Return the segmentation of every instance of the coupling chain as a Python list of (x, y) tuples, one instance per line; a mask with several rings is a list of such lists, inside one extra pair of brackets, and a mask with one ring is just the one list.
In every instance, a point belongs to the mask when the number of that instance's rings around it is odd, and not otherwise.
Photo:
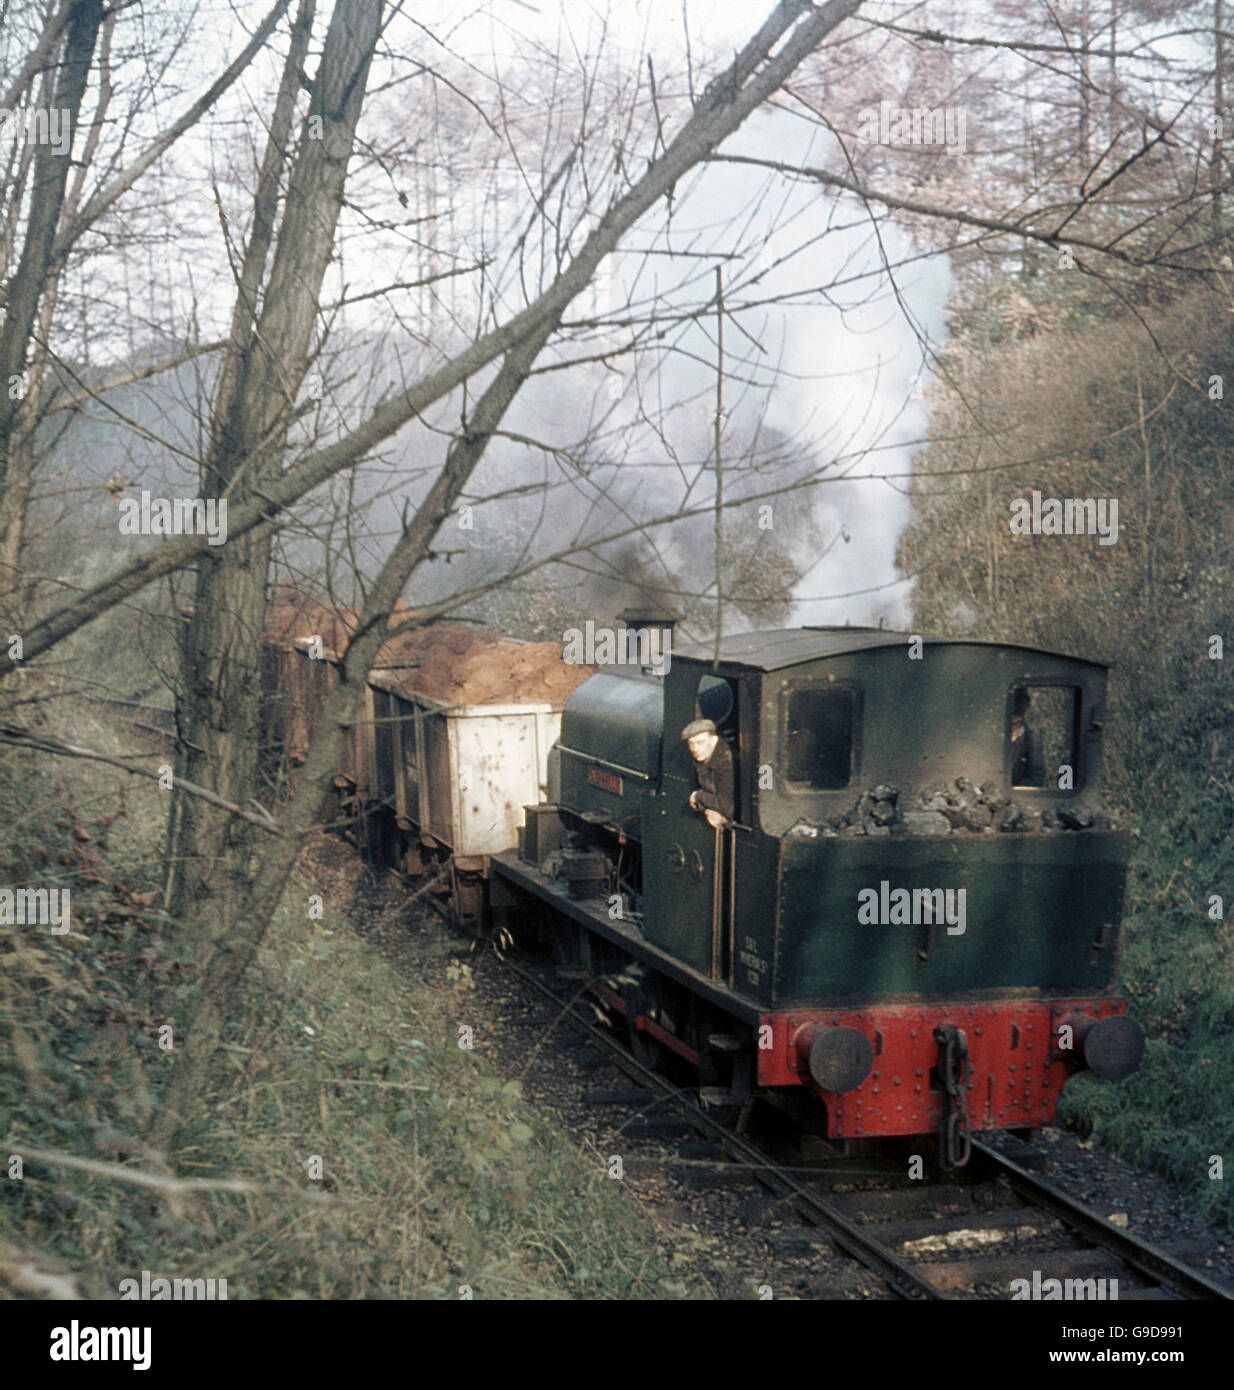
[(971, 1136), (968, 1125), (967, 1104), (967, 1090), (970, 1068), (970, 1060), (966, 1036), (963, 1030), (950, 1023), (935, 1028), (933, 1037), (940, 1047), (939, 1073), (944, 1089), (944, 1108), (939, 1133), (941, 1166), (946, 1170), (962, 1168), (968, 1163), (971, 1153)]

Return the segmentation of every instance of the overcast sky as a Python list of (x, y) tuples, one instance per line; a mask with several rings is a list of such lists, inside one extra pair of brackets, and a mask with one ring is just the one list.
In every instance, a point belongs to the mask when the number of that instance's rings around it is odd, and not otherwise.
[[(843, 535), (798, 586), (797, 622), (907, 622), (908, 585), (899, 580), (891, 557), (908, 513), (904, 492), (913, 441), (925, 435), (925, 406), (909, 396), (923, 359), (904, 309), (939, 343), (951, 277), (945, 257), (924, 258), (898, 277), (900, 303), (887, 291), (872, 298), (868, 282), (834, 293), (833, 303), (761, 308), (740, 323), (764, 350), (747, 364), (767, 382), (765, 390), (750, 388), (736, 407), (735, 426), (764, 414), (769, 425), (815, 448), (820, 464), (842, 450), (849, 482), (815, 488), (814, 528), (819, 552)], [(609, 5), (498, 0), (466, 7), (449, 0), (418, 0), (391, 22), (387, 40), (394, 55), (409, 52), (418, 34), (429, 36), (429, 46), (488, 73), (540, 46), (568, 54), (592, 51), (603, 33), (622, 70), (640, 72), (650, 51), (663, 72), (685, 69), (687, 24), (693, 67), (723, 62), (768, 14), (773, 0), (615, 0)], [(690, 178), (673, 210), (678, 243), (721, 254), (740, 244), (764, 244), (758, 264), (768, 272), (760, 287), (770, 295), (879, 269), (879, 246), (852, 206), (836, 219), (833, 201), (813, 187), (768, 180), (772, 193), (751, 220), (733, 219), (731, 210), (745, 208), (762, 175), (715, 164)], [(820, 164), (832, 153), (822, 129), (779, 112), (759, 112), (723, 149)], [(216, 261), (213, 291), (193, 238), (186, 236), (172, 319), (182, 321), (191, 310), (222, 328), (230, 312), (231, 290), (225, 262)], [(192, 197), (192, 170), (202, 174), (197, 193), (207, 195), (213, 158), (205, 125), (175, 150), (175, 166), (189, 178), (188, 193), (177, 201), (176, 221), (201, 231), (205, 256), (222, 249), (209, 196)], [(237, 50), (267, 5), (263, 3), (207, 6), (199, 10), (201, 32), (215, 35), (207, 50), (196, 44), (184, 57), (187, 91), (200, 79), (204, 51), (212, 66)], [(220, 109), (220, 116), (260, 133), (252, 116), (267, 107), (285, 37), (245, 77)], [(666, 367), (665, 397), (702, 394), (713, 347), (703, 334)], [(646, 247), (663, 231), (662, 209), (649, 214), (625, 243)], [(633, 260), (613, 257), (612, 275), (619, 288)], [(791, 246), (807, 242), (811, 251), (770, 269)], [(902, 247), (893, 228), (884, 234), (884, 248), (894, 261)], [(384, 251), (375, 234), (362, 244), (377, 265)], [(380, 326), (381, 300), (358, 311)], [(373, 90), (392, 74), (379, 62), (369, 86)], [(705, 433), (708, 407), (700, 405), (696, 425)], [(730, 334), (730, 351), (741, 351), (740, 333)], [(354, 233), (347, 269), (356, 274)], [(785, 372), (772, 383), (771, 365), (779, 363)], [(317, 35), (324, 33), (326, 13), (318, 17)], [(351, 314), (348, 328), (368, 326)], [(829, 229), (833, 219), (848, 229)]]

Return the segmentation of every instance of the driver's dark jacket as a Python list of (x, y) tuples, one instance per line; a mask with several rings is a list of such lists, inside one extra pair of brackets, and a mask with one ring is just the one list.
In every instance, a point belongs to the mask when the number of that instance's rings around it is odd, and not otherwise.
[(717, 810), (728, 819), (732, 819), (734, 804), (734, 778), (732, 753), (724, 739), (720, 736), (708, 760), (702, 763), (694, 763), (699, 794), (695, 802), (696, 808)]

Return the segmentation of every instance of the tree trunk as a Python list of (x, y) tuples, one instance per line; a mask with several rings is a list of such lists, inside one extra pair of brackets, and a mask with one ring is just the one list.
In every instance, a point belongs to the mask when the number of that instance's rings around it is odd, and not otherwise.
[[(57, 153), (49, 140), (35, 156), (31, 201), (19, 265), (10, 284), (0, 336), (0, 562), (0, 601), (7, 599), (15, 586), (17, 557), (30, 490), (31, 467), (27, 449), (22, 447), (20, 422), (25, 418), (25, 390), (12, 391), (13, 382), (23, 379), (39, 306), (54, 272), (53, 248), (64, 202), (72, 153)], [(70, 17), (54, 100), (55, 109), (68, 112), (70, 150), (75, 136), (97, 38), (105, 17), (102, 0), (77, 0)]]
[(194, 1103), (204, 1091), (210, 1064), (220, 1045), (242, 983), (276, 911), (304, 840), (318, 822), (362, 699), (368, 674), (387, 635), (388, 615), (429, 550), (433, 537), (456, 505), (490, 438), (544, 345), (560, 323), (565, 305), (531, 337), (511, 352), (447, 454), (445, 466), (373, 583), (342, 664), (339, 682), (328, 699), (281, 824), (282, 834), (267, 847), (251, 885), (245, 885), (239, 872), (229, 875), (226, 888), (235, 913), (225, 936), (221, 936), (200, 980), (201, 992), (186, 1031), (188, 1046), (179, 1058), (148, 1138), (158, 1148), (167, 1150), (190, 1117)]
[[(308, 41), (312, 6), (302, 6), (285, 70), (257, 191), (255, 220), (240, 281), (230, 340), (215, 405), (208, 456), (203, 469), (203, 495), (241, 506), (259, 496), (266, 481), (280, 474), (285, 439), (306, 367), (322, 283), (333, 251), (335, 230), (370, 64), (380, 29), (382, 0), (358, 0), (335, 6), (290, 187), (259, 323), (254, 324), (255, 302), (272, 235), (271, 223), (299, 76)], [(245, 806), (257, 793), (262, 641), (271, 539), (267, 531), (235, 538), (199, 562), (195, 602), (186, 641), (176, 774)], [(190, 924), (201, 969), (214, 944), (234, 923), (249, 872), (253, 828), (212, 804), (174, 792), (168, 830), (166, 908), (180, 929)], [(320, 121), (321, 139), (311, 138)]]

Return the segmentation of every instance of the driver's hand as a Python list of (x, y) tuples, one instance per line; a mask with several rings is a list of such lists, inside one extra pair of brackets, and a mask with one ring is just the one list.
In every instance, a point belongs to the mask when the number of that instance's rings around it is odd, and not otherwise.
[(696, 790), (690, 793), (688, 800), (688, 805), (692, 808), (697, 809), (696, 799), (698, 796), (698, 791)]
[(714, 828), (721, 828), (725, 823), (725, 818), (721, 813), (716, 810), (708, 808), (704, 813), (709, 824)]

